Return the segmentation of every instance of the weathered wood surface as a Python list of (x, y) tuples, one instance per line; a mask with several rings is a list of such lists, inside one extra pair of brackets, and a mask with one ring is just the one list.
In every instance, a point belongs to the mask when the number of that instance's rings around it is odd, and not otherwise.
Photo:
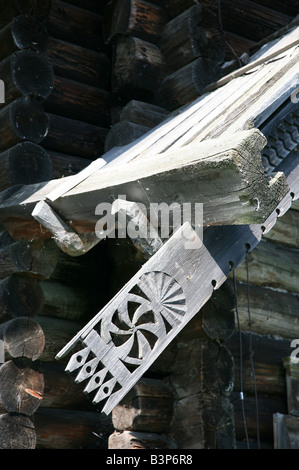
[(53, 239), (60, 249), (71, 256), (79, 256), (84, 254), (98, 244), (99, 239), (97, 233), (92, 233), (80, 235), (75, 232), (72, 228), (61, 219), (45, 201), (40, 201), (35, 207), (32, 215), (36, 220), (39, 223), (51, 233)]
[(203, 92), (206, 86), (220, 78), (220, 69), (214, 61), (205, 57), (199, 57), (186, 65), (167, 76), (162, 80), (157, 93), (156, 102), (168, 109), (172, 111), (197, 99)]
[(111, 94), (107, 91), (65, 78), (56, 76), (54, 82), (54, 87), (52, 93), (45, 103), (45, 110), (51, 113), (57, 114), (74, 119), (99, 126), (109, 127), (111, 119), (110, 114)]
[(1, 379), (0, 384), (0, 396), (2, 404), (9, 413), (20, 413), (29, 416), (33, 415), (40, 405), (43, 396), (44, 382), (43, 375), (40, 370), (32, 365), (33, 364), (19, 359), (15, 359), (7, 362), (0, 367), (0, 375)]
[[(151, 158), (137, 159), (128, 165), (120, 166), (121, 184), (118, 184), (118, 176), (116, 168), (107, 166), (88, 178), (88, 191), (84, 194), (85, 182), (68, 192), (68, 199), (76, 203), (76, 198), (80, 198), (81, 211), (75, 215), (82, 222), (86, 219), (86, 225), (91, 222), (96, 223), (98, 219), (96, 215), (84, 214), (84, 205), (92, 207), (93, 212), (99, 201), (108, 201), (111, 194), (119, 195), (125, 193), (127, 200), (141, 203), (149, 210), (149, 202), (158, 204), (162, 201), (171, 205), (175, 201), (194, 203), (200, 202), (204, 204), (203, 224), (237, 224), (264, 221), (287, 192), (287, 188), (282, 175), (275, 177), (270, 185), (266, 183), (258, 154), (265, 142), (262, 135), (253, 130), (234, 136), (235, 142), (230, 138), (226, 141), (222, 139), (200, 143), (196, 148), (192, 145), (173, 152), (169, 151)], [(65, 220), (71, 219), (76, 228), (74, 214), (68, 216), (68, 204), (64, 204), (64, 197), (56, 201), (60, 211), (64, 214)], [(33, 197), (27, 199), (27, 203), (32, 207), (38, 196), (38, 191)], [(221, 198), (214, 194), (214, 182), (220, 190)], [(103, 182), (109, 182), (109, 189), (99, 182), (101, 178)], [(251, 158), (250, 165), (246, 163)], [(176, 182), (180, 180), (180, 187)], [(223, 201), (223, 194), (227, 196)], [(253, 155), (252, 148), (256, 149)]]
[(171, 449), (176, 448), (172, 440), (166, 435), (162, 435), (153, 433), (141, 432), (125, 431), (121, 433), (116, 431), (109, 436), (108, 447), (109, 450), (116, 449)]
[(28, 49), (24, 50), (20, 50), (15, 52), (0, 63), (0, 75), (5, 84), (5, 101), (7, 105), (19, 97), (33, 94), (38, 97), (45, 99), (49, 96), (53, 89), (54, 79), (53, 68), (51, 62), (43, 55), (36, 51)]
[(110, 42), (119, 34), (130, 35), (135, 36), (152, 43), (157, 43), (160, 37), (164, 25), (166, 21), (166, 17), (163, 9), (159, 6), (149, 2), (141, 0), (113, 0), (107, 4), (104, 16), (104, 35), (106, 42)]
[(90, 402), (89, 397), (86, 397), (83, 393), (78, 393), (78, 386), (73, 382), (72, 377), (67, 374), (65, 374), (63, 365), (56, 363), (41, 361), (43, 362), (39, 362), (39, 366), (44, 376), (44, 380), (45, 384), (44, 389), (43, 399), (40, 406), (43, 408), (79, 410), (84, 411), (95, 411), (94, 407)]
[(39, 359), (40, 361), (47, 362), (54, 362), (55, 356), (60, 349), (75, 335), (82, 325), (82, 323), (71, 320), (61, 319), (58, 318), (45, 316), (41, 313), (40, 315), (35, 318), (35, 319), (41, 327), (44, 332), (45, 338), (45, 344), (43, 352)]
[[(298, 402), (299, 386), (299, 371), (298, 358), (296, 354), (295, 362), (292, 357), (288, 357), (284, 358), (284, 366), (286, 374), (287, 401), (288, 407), (288, 415), (299, 416), (299, 406)], [(296, 347), (298, 344), (298, 339), (295, 343)]]
[(166, 12), (169, 16), (171, 18), (177, 17), (179, 15), (192, 6), (198, 3), (197, 2), (196, 0), (164, 0), (164, 5)]
[(29, 243), (27, 240), (20, 240), (15, 242), (12, 242), (0, 248), (0, 279), (3, 279), (17, 273), (22, 274), (28, 273), (37, 280), (47, 279), (51, 275), (55, 268), (58, 260), (58, 250), (55, 245), (51, 240), (37, 240)]
[[(273, 415), (278, 412), (284, 414), (287, 412), (287, 407), (285, 399), (273, 397), (273, 398), (259, 396), (259, 421), (260, 425), (259, 428), (260, 438), (262, 442), (273, 444)], [(245, 408), (247, 428), (249, 439), (254, 441), (257, 439), (256, 424), (256, 416), (255, 399), (252, 395), (245, 397)], [(245, 441), (244, 426), (241, 405), (241, 401), (236, 393), (232, 395), (234, 410), (236, 437), (238, 441)]]
[(18, 50), (29, 49), (43, 53), (46, 49), (48, 44), (48, 37), (47, 32), (43, 24), (38, 19), (28, 15), (19, 15), (4, 27), (0, 30), (0, 60), (2, 60)]
[(124, 120), (113, 125), (109, 131), (105, 140), (105, 151), (107, 152), (115, 147), (129, 144), (145, 134), (151, 129), (149, 127)]
[(44, 349), (45, 343), (45, 336), (43, 330), (37, 322), (27, 317), (20, 317), (1, 324), (0, 327), (0, 335), (4, 342), (5, 350), (11, 358), (27, 358), (34, 361), (40, 357)]
[(283, 2), (281, 2), (278, 0), (259, 0), (259, 4), (270, 8), (279, 12), (281, 12), (288, 15), (293, 16), (297, 15), (299, 10), (299, 4), (298, 0), (287, 0)]
[(201, 4), (197, 4), (188, 9), (168, 23), (164, 28), (159, 41), (159, 46), (165, 57), (168, 73), (171, 73), (185, 66), (199, 57), (205, 57), (210, 59), (215, 62), (220, 63), (224, 60), (226, 47), (223, 35), (219, 26), (217, 27), (218, 21), (216, 16), (208, 10), (202, 8)]
[[(252, 375), (252, 371), (250, 359), (250, 354), (253, 353), (253, 360), (256, 380), (257, 394), (266, 397), (278, 397), (285, 398), (286, 394), (286, 381), (283, 363), (284, 358), (290, 355), (292, 350), (291, 345), (291, 339), (272, 337), (266, 334), (262, 335), (254, 333), (250, 336), (248, 331), (241, 332), (242, 348), (242, 366), (243, 390), (246, 395), (254, 396), (254, 379)], [(240, 351), (239, 334), (236, 330), (233, 335), (228, 340), (226, 344), (234, 358), (235, 366), (235, 379), (234, 392), (240, 392)]]
[[(173, 417), (170, 427), (170, 434), (176, 442), (179, 448), (191, 448), (195, 449), (206, 448), (235, 448), (234, 437), (233, 410), (229, 400), (229, 396), (233, 389), (234, 379), (233, 363), (231, 355), (226, 347), (207, 338), (198, 338), (195, 334), (194, 338), (185, 339), (184, 330), (177, 336), (178, 346), (177, 353), (174, 357), (173, 366), (170, 378), (170, 382), (174, 395), (174, 408)], [(192, 333), (192, 326), (200, 323), (200, 313), (186, 328)]]
[(67, 3), (70, 3), (78, 7), (83, 8), (89, 11), (92, 11), (98, 13), (103, 13), (106, 7), (106, 0), (71, 0)]
[(10, 22), (15, 18), (21, 14), (28, 14), (33, 16), (42, 21), (46, 20), (49, 14), (51, 7), (51, 0), (19, 0), (18, 3), (14, 2), (8, 2), (5, 0), (1, 0), (1, 12), (2, 10), (0, 25), (2, 27), (6, 25)]
[[(255, 285), (279, 289), (299, 294), (298, 279), (299, 254), (298, 249), (286, 247), (280, 244), (266, 241), (262, 241), (248, 256), (250, 283)], [(247, 276), (245, 261), (236, 269), (236, 276), (239, 281), (246, 282)]]
[(49, 280), (41, 282), (41, 286), (45, 301), (44, 299), (43, 315), (77, 321), (78, 320), (84, 320), (89, 315), (98, 311), (99, 306), (103, 305), (105, 299), (105, 295), (100, 293), (96, 294), (90, 290), (88, 296), (87, 293), (86, 287), (72, 286), (70, 283), (66, 284)]
[(273, 417), (274, 439), (274, 449), (298, 449), (299, 444), (298, 440), (299, 418), (294, 416), (287, 415), (280, 411), (275, 413)]
[(57, 179), (62, 178), (69, 176), (75, 175), (83, 170), (88, 166), (89, 166), (92, 160), (62, 153), (53, 151), (49, 149), (47, 153), (52, 163), (53, 173), (53, 179)]
[[(268, 8), (249, 0), (239, 0), (235, 1), (229, 0), (221, 0), (221, 10), (222, 22), (224, 29), (239, 34), (252, 40), (259, 41), (290, 22), (292, 20), (292, 16), (281, 13), (272, 8)], [(237, 16), (239, 21), (232, 21)], [(254, 24), (254, 28), (252, 28), (252, 24)]]
[(51, 408), (39, 408), (35, 414), (34, 419), (37, 437), (36, 448), (41, 449), (107, 449), (108, 436), (113, 430), (111, 421), (111, 417), (107, 417), (97, 412), (65, 410), (55, 410)]
[(229, 60), (236, 59), (236, 53), (239, 58), (244, 52), (249, 53), (250, 53), (250, 49), (255, 45), (255, 42), (251, 40), (230, 32), (226, 31), (224, 33), (225, 40), (229, 45), (226, 49), (226, 57), (225, 55), (226, 60)]
[(22, 142), (0, 153), (0, 174), (1, 178), (0, 189), (1, 191), (16, 184), (32, 184), (52, 179), (53, 173), (53, 166), (50, 158), (46, 151), (40, 146), (31, 142), (25, 141), (27, 142)]
[(164, 73), (164, 58), (159, 48), (155, 45), (149, 42), (136, 37), (119, 36), (116, 41), (114, 54), (112, 64), (112, 77), (111, 81), (112, 91), (131, 98), (139, 99), (152, 98), (158, 85), (162, 78)]
[(25, 416), (19, 414), (15, 415), (15, 414), (6, 413), (1, 415), (0, 416), (0, 449), (35, 449), (36, 443), (36, 434), (35, 429), (33, 423), (31, 419)]
[(70, 79), (100, 88), (106, 88), (109, 83), (111, 72), (111, 65), (110, 60), (104, 52), (96, 51), (65, 41), (51, 37), (49, 41), (49, 45), (45, 55), (52, 63), (54, 71), (56, 75)]
[[(269, 185), (264, 176), (259, 153), (265, 142), (263, 136), (255, 130), (237, 134), (232, 138), (207, 141), (186, 147), (182, 150), (170, 151), (158, 156), (136, 160), (116, 171), (113, 165), (94, 173), (86, 181), (67, 193), (67, 198), (62, 197), (56, 201), (55, 205), (66, 221), (72, 221), (72, 226), (80, 233), (93, 230), (100, 217), (94, 213), (96, 206), (102, 201), (110, 200), (111, 194), (118, 195), (125, 194), (128, 200), (144, 204), (147, 209), (150, 202), (159, 204), (161, 200), (170, 204), (175, 200), (192, 203), (202, 202), (205, 208), (203, 224), (237, 224), (264, 221), (287, 192), (287, 187), (284, 175), (278, 172)], [(57, 180), (44, 185), (36, 185), (31, 197), (33, 185), (20, 193), (20, 200), (15, 194), (12, 198), (13, 205), (24, 213), (22, 201), (26, 201), (26, 211), (29, 219), (35, 204), (49, 194), (57, 184)], [(80, 199), (80, 212), (73, 213), (73, 207)], [(218, 197), (214, 190), (215, 177), (220, 192)], [(223, 201), (223, 193), (227, 195)], [(254, 155), (251, 148), (255, 148)], [(178, 187), (177, 180), (181, 182)], [(147, 189), (142, 190), (141, 186)], [(249, 155), (251, 160), (249, 165)]]
[(114, 107), (111, 111), (113, 124), (120, 121), (127, 121), (151, 128), (155, 127), (157, 125), (165, 119), (168, 113), (168, 111), (161, 107), (153, 104), (133, 99), (126, 104), (123, 108), (118, 108)]
[(275, 242), (288, 247), (297, 248), (299, 247), (299, 216), (298, 211), (294, 210), (292, 205), (292, 209), (288, 210), (283, 216), (278, 218), (277, 222), (273, 228), (266, 234), (264, 236), (265, 239), (270, 241)]
[(103, 43), (102, 26), (102, 16), (93, 12), (90, 12), (82, 8), (77, 7), (65, 2), (58, 0), (52, 0), (51, 9), (47, 23), (48, 32), (50, 36), (89, 48), (97, 51)]
[(23, 316), (33, 317), (39, 314), (42, 310), (44, 299), (43, 293), (40, 285), (38, 281), (27, 276), (14, 275), (14, 274), (0, 281), (0, 313), (13, 318)]
[(37, 144), (41, 142), (48, 132), (49, 126), (49, 119), (40, 102), (37, 98), (27, 96), (19, 98), (10, 104), (1, 109), (0, 114), (0, 125), (1, 129), (0, 144), (0, 148), (1, 152), (8, 149), (21, 142), (26, 140)]
[(63, 153), (69, 153), (74, 156), (85, 157), (89, 159), (94, 159), (98, 158), (103, 154), (105, 139), (108, 132), (108, 129), (81, 121), (49, 113), (49, 127), (48, 132), (43, 141), (43, 146), (47, 149)]
[[(251, 327), (253, 332), (263, 335), (270, 334), (275, 335), (279, 334), (283, 338), (297, 338), (298, 334), (299, 310), (299, 295), (295, 293), (280, 292), (282, 291), (251, 284), (248, 291), (247, 284), (238, 283), (237, 288), (239, 317), (242, 331), (249, 331), (248, 308), (248, 293), (249, 295), (249, 304), (251, 320)], [(249, 277), (251, 272), (249, 268)]]
[(167, 433), (169, 430), (169, 426), (172, 416), (173, 402), (172, 394), (170, 388), (160, 380), (150, 379), (143, 378), (138, 382), (120, 404), (113, 409), (112, 414), (112, 420), (115, 430), (120, 431), (138, 431), (160, 433)]

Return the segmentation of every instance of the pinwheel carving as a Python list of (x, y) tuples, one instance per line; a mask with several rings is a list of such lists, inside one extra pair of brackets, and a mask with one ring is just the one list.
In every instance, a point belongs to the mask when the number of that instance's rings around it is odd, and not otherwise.
[(79, 369), (75, 382), (80, 382), (89, 379), (84, 391), (88, 393), (97, 390), (93, 401), (96, 403), (106, 398), (116, 394), (145, 361), (151, 358), (151, 355), (157, 347), (164, 343), (166, 337), (170, 331), (181, 323), (186, 312), (186, 306), (184, 293), (178, 282), (165, 272), (154, 271), (143, 274), (135, 285), (117, 303), (112, 301), (90, 330), (86, 331), (81, 337), (85, 347), (71, 357), (66, 369), (69, 373)]
[(182, 318), (186, 311), (185, 298), (181, 287), (174, 279), (165, 273), (161, 272), (152, 272), (142, 275), (136, 287), (132, 291), (128, 293), (125, 300), (112, 315), (106, 317), (102, 320), (101, 327), (101, 336), (106, 343), (113, 341), (116, 347), (121, 347), (121, 352), (122, 358), (127, 364), (138, 365), (149, 355), (156, 344), (165, 335), (176, 325), (182, 321)]

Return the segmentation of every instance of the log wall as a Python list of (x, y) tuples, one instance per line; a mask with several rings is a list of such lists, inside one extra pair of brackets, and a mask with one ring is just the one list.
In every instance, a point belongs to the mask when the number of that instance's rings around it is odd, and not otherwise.
[[(242, 22), (239, 24), (240, 2), (222, 0), (220, 16), (215, 1), (175, 0), (156, 1), (118, 0), (21, 1), (17, 2), (0, 1), (0, 78), (6, 82), (6, 101), (0, 108), (0, 191), (9, 190), (15, 185), (30, 184), (75, 174), (112, 147), (126, 145), (158, 124), (172, 111), (198, 97), (205, 85), (222, 76), (226, 70), (238, 67), (240, 58), (267, 35), (286, 25), (298, 11), (295, 2), (242, 1)], [(205, 312), (201, 313), (152, 366), (144, 379), (152, 395), (145, 395), (142, 380), (137, 386), (136, 395), (127, 397), (135, 412), (124, 414), (125, 402), (109, 417), (102, 416), (64, 370), (64, 363), (55, 362), (55, 355), (139, 268), (142, 262), (126, 242), (104, 242), (80, 259), (74, 259), (57, 251), (51, 240), (24, 242), (22, 236), (23, 227), (18, 227), (18, 241), (3, 231), (0, 235), (0, 338), (4, 341), (6, 362), (0, 369), (0, 448), (155, 448), (234, 447), (244, 442), (239, 393), (238, 335), (230, 335), (232, 324), (217, 317), (217, 328), (205, 320)], [(266, 237), (261, 249), (252, 253), (250, 260), (250, 285), (257, 381), (261, 404), (261, 435), (264, 445), (272, 445), (272, 413), (286, 411), (285, 386), (282, 359), (288, 355), (289, 339), (297, 335), (294, 329), (298, 316), (298, 291), (284, 261), (295, 262), (298, 248), (296, 228), (297, 214), (294, 207)], [(250, 439), (256, 441), (253, 390), (248, 353), (245, 348), (244, 377)], [(248, 349), (247, 296), (244, 265), (238, 270), (240, 313), (245, 345)], [(207, 306), (208, 313), (225, 310), (231, 320), (231, 308), (216, 294)], [(284, 253), (279, 280), (274, 275), (277, 252)], [(253, 35), (252, 17), (257, 25)]]

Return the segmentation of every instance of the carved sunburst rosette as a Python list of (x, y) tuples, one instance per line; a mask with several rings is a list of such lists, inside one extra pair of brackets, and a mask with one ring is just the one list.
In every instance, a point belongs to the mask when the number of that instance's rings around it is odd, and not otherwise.
[(142, 364), (148, 363), (157, 348), (164, 344), (166, 338), (170, 331), (181, 323), (186, 312), (186, 305), (184, 292), (178, 282), (168, 274), (158, 271), (153, 271), (142, 274), (135, 286), (123, 295), (119, 296), (106, 307), (94, 328), (83, 338), (83, 342), (86, 347), (72, 356), (67, 366), (66, 370), (70, 372), (80, 369), (75, 380), (79, 382), (90, 379), (85, 388), (86, 394), (98, 389), (93, 401), (97, 403), (113, 394), (117, 394), (120, 390), (132, 377)]

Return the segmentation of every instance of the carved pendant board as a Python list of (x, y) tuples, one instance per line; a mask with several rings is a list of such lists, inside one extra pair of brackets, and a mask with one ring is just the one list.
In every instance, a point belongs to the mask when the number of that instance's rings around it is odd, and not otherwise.
[[(232, 259), (236, 265), (242, 260), (246, 252), (246, 242), (253, 246), (260, 241), (248, 226), (212, 227), (208, 230), (204, 246), (188, 223), (182, 226), (121, 290), (57, 355), (57, 359), (66, 355), (78, 342), (82, 342), (82, 349), (71, 356), (66, 368), (69, 373), (76, 372), (75, 382), (87, 381), (84, 392), (93, 394), (93, 404), (106, 400), (102, 411), (108, 415), (112, 410), (129, 391), (173, 339), (200, 309), (212, 294), (214, 288), (220, 286), (226, 279), (230, 269), (229, 261)], [(188, 241), (184, 236), (187, 227), (189, 235)]]

